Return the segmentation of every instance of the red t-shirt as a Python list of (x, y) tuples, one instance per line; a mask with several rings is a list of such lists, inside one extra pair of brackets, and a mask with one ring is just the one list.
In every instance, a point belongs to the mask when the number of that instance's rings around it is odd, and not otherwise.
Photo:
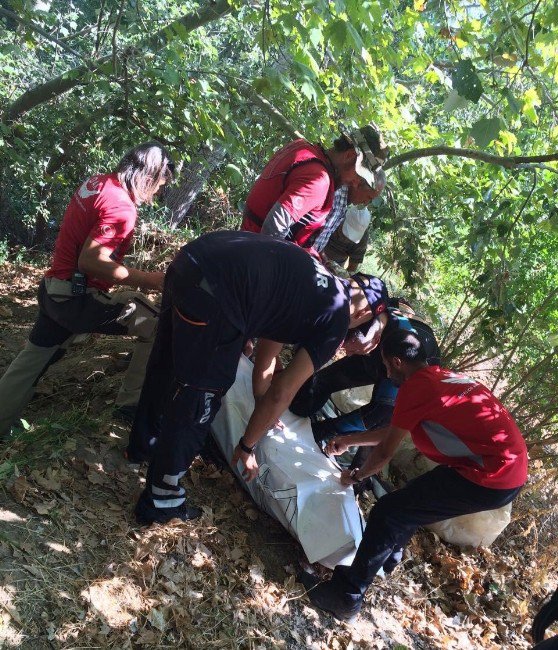
[[(300, 138), (288, 144), (274, 154), (249, 192), (246, 202), (247, 208), (263, 222), (275, 203), (279, 203), (291, 216), (295, 223), (304, 218), (304, 230), (311, 232), (321, 228), (332, 207), (334, 192), (334, 180), (332, 166), (322, 148), (314, 145)], [(261, 227), (245, 217), (241, 229), (260, 233)], [(306, 239), (309, 233), (297, 233), (292, 240), (296, 242), (302, 238)]]
[(391, 422), (393, 426), (410, 431), (415, 445), (425, 456), (440, 464), (452, 467), (465, 478), (484, 487), (500, 489), (510, 489), (522, 486), (527, 480), (527, 451), (525, 442), (516, 424), (506, 409), (487, 388), (475, 380), (461, 374), (457, 374), (437, 366), (429, 366), (415, 372), (399, 389)]
[[(117, 264), (121, 262), (131, 243), (137, 216), (136, 207), (129, 193), (119, 182), (116, 174), (104, 174), (94, 176), (85, 181), (74, 194), (65, 212), (59, 234), (56, 241), (54, 253), (50, 269), (46, 272), (46, 277), (56, 277), (60, 279), (69, 280), (78, 268), (78, 259), (82, 248), (88, 237), (112, 250), (112, 258)], [(105, 291), (113, 285), (103, 280), (87, 276), (88, 286)]]

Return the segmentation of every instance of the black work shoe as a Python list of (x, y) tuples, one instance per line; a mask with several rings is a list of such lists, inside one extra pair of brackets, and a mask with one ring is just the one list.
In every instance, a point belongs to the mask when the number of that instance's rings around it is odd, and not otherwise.
[(183, 521), (187, 521), (199, 518), (204, 513), (200, 508), (189, 506), (185, 503), (177, 507), (161, 508), (156, 508), (149, 494), (144, 490), (135, 508), (136, 521), (141, 525), (149, 525), (155, 523), (165, 524), (175, 518)]
[(347, 598), (335, 591), (331, 581), (321, 582), (316, 576), (304, 571), (296, 577), (298, 581), (302, 583), (312, 604), (317, 607), (331, 614), (339, 620), (351, 623), (355, 621), (360, 611), (362, 603), (362, 599), (352, 603), (346, 602)]
[(113, 417), (120, 420), (126, 424), (132, 425), (136, 414), (137, 406), (128, 405), (126, 406), (118, 406), (113, 409), (112, 414)]
[(151, 454), (145, 453), (139, 451), (131, 450), (129, 446), (123, 452), (124, 457), (129, 463), (134, 464), (140, 464), (150, 462), (151, 458)]

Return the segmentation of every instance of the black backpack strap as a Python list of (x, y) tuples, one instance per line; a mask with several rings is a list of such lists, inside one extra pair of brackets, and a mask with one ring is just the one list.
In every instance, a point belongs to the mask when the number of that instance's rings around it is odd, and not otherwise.
[(328, 167), (324, 161), (317, 157), (312, 157), (307, 159), (296, 162), (287, 170), (283, 179), (283, 190), (285, 189), (288, 177), (293, 170), (309, 163), (316, 162), (320, 164), (329, 172)]

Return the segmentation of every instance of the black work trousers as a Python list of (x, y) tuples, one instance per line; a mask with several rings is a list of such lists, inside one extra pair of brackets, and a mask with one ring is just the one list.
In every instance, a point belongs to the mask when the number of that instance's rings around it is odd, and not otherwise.
[(380, 350), (377, 348), (367, 355), (354, 355), (345, 357), (321, 369), (306, 381), (296, 394), (289, 409), (296, 415), (306, 417), (315, 413), (324, 406), (332, 393), (349, 388), (376, 384), (387, 376), (381, 357)]
[(185, 501), (185, 491), (178, 483), (204, 444), (212, 421), (220, 406), (222, 397), (233, 384), (245, 336), (229, 322), (198, 268), (192, 263), (186, 265), (183, 256), (179, 267), (173, 262), (166, 277), (159, 325), (129, 442), (128, 453), (130, 458), (151, 458), (147, 479), (147, 486), (156, 507), (177, 507)]
[(496, 489), (480, 486), (464, 478), (452, 468), (439, 466), (408, 483), (405, 487), (383, 496), (371, 510), (361, 543), (351, 566), (336, 566), (331, 583), (336, 591), (356, 603), (361, 600), (376, 574), (385, 564), (389, 565), (391, 557), (402, 549), (419, 527), (462, 515), (500, 508), (509, 503), (516, 497), (521, 488), (507, 489)]
[[(378, 348), (366, 355), (354, 355), (346, 357), (323, 368), (306, 381), (297, 393), (290, 406), (290, 410), (297, 415), (304, 417), (310, 416), (322, 408), (333, 393), (345, 389), (374, 384), (377, 386), (388, 377)], [(377, 400), (373, 397), (370, 402), (351, 413), (317, 423), (313, 428), (316, 437), (323, 440), (333, 436), (380, 428), (388, 425), (394, 407), (383, 400)], [(355, 467), (361, 466), (369, 452), (369, 448), (363, 447), (358, 450), (354, 463)]]

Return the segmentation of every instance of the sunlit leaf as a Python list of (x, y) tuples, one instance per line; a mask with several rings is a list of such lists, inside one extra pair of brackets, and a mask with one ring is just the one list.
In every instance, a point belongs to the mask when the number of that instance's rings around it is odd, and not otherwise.
[(497, 138), (502, 127), (502, 121), (496, 117), (494, 118), (482, 118), (473, 124), (470, 131), (470, 135), (475, 141), (480, 148), (486, 148), (493, 140)]
[(461, 96), (477, 103), (483, 92), (483, 87), (480, 78), (479, 78), (471, 61), (467, 60), (460, 61), (452, 75), (452, 86)]

